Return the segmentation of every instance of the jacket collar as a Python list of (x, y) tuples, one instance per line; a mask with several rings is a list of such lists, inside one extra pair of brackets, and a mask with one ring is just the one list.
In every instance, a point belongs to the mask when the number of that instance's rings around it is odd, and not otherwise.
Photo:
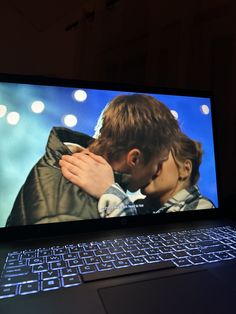
[[(58, 163), (61, 158), (62, 154), (72, 154), (68, 147), (63, 142), (68, 142), (77, 144), (85, 148), (87, 148), (93, 139), (93, 138), (85, 134), (61, 127), (54, 127), (51, 131), (49, 136), (48, 141), (46, 148), (46, 154), (48, 158), (49, 163), (53, 166), (59, 168), (59, 164)], [(115, 170), (114, 174), (115, 178), (115, 182), (116, 182), (126, 191), (131, 178), (129, 174), (117, 172)]]

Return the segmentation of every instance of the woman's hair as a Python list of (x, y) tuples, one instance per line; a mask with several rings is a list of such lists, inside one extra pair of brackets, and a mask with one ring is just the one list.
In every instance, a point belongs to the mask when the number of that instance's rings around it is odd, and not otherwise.
[(202, 157), (203, 153), (202, 146), (200, 142), (192, 140), (187, 136), (183, 133), (179, 133), (178, 136), (174, 142), (171, 149), (173, 157), (177, 165), (180, 163), (184, 163), (186, 160), (190, 160), (192, 164), (192, 171), (190, 177), (190, 185), (195, 185), (197, 182), (200, 176), (199, 168), (202, 161)]
[(130, 95), (121, 95), (114, 98), (105, 109), (102, 116), (100, 119), (100, 129), (96, 131), (97, 138), (94, 141), (89, 147), (91, 151), (104, 157), (110, 162), (115, 160), (118, 161), (123, 154), (134, 148), (138, 148), (143, 154), (145, 164), (152, 158), (154, 154), (159, 153), (164, 149), (170, 149), (173, 141), (179, 131), (179, 127), (178, 123), (173, 116), (170, 110), (162, 103), (153, 97), (148, 95), (138, 94), (134, 94)]

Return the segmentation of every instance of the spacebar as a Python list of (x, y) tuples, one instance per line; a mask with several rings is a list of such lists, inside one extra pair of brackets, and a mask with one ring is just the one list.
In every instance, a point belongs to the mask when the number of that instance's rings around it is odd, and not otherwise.
[(176, 266), (173, 262), (169, 261), (162, 261), (164, 262), (152, 263), (141, 265), (133, 266), (121, 268), (109, 270), (95, 272), (83, 274), (81, 275), (84, 282), (89, 282), (99, 280), (116, 277), (129, 275), (146, 272), (160, 270), (177, 267)]

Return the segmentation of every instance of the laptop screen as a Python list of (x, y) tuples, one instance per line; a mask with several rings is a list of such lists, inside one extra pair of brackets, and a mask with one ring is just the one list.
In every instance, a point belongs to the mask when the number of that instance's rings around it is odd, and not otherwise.
[[(213, 135), (211, 98), (205, 94), (175, 91), (166, 91), (149, 88), (143, 89), (135, 87), (112, 88), (101, 85), (97, 86), (80, 82), (43, 82), (39, 84), (35, 82), (15, 80), (10, 81), (2, 80), (0, 84), (0, 132), (1, 136), (0, 185), (0, 227), (40, 224), (46, 223), (106, 218), (133, 215), (153, 214), (197, 210), (202, 210), (218, 206), (216, 174)], [(145, 137), (148, 132), (144, 119), (143, 132), (138, 144), (129, 136), (136, 133), (127, 130), (127, 138), (119, 139), (115, 142), (116, 152), (112, 143), (116, 135), (101, 130), (106, 128), (104, 114), (111, 103), (123, 104), (124, 109), (129, 102), (138, 104), (140, 95), (154, 103), (161, 103), (172, 116), (183, 134), (176, 140), (168, 143), (168, 149), (160, 145), (159, 150), (156, 146), (159, 134), (168, 141), (168, 130), (163, 129), (155, 134), (152, 153)], [(107, 136), (104, 146), (94, 150), (104, 157), (114, 168), (115, 178), (113, 185), (99, 197), (92, 196), (63, 176), (59, 162), (63, 155), (72, 155), (76, 150), (80, 151), (95, 143), (103, 136)], [(119, 121), (119, 112), (115, 111), (111, 121)], [(122, 131), (125, 122), (120, 124), (117, 135)], [(113, 146), (113, 152), (105, 152)], [(131, 114), (127, 108), (126, 118)], [(181, 139), (184, 139), (186, 146), (182, 145)], [(137, 156), (141, 161), (137, 166)], [(145, 118), (143, 113), (139, 119)], [(102, 145), (100, 140), (97, 146)]]

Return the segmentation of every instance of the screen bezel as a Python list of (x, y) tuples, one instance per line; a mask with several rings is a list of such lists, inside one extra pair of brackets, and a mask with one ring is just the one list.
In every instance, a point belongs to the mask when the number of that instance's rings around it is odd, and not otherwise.
[(158, 224), (162, 224), (172, 222), (189, 221), (194, 220), (214, 218), (218, 218), (222, 216), (220, 193), (221, 189), (219, 182), (218, 152), (215, 128), (215, 110), (212, 92), (208, 91), (179, 89), (175, 88), (159, 87), (148, 85), (138, 85), (118, 83), (86, 81), (71, 79), (49, 77), (5, 74), (0, 74), (0, 82), (53, 86), (70, 87), (91, 88), (104, 90), (125, 91), (130, 91), (146, 93), (151, 93), (171, 95), (202, 97), (206, 97), (211, 99), (211, 103), (214, 151), (216, 164), (216, 173), (218, 196), (218, 208), (184, 212), (145, 215), (137, 216), (109, 218), (105, 219), (84, 220), (70, 222), (52, 223), (47, 224), (7, 227), (0, 228), (0, 233), (1, 239), (6, 240), (33, 237), (37, 237), (67, 234), (117, 228), (122, 228)]

